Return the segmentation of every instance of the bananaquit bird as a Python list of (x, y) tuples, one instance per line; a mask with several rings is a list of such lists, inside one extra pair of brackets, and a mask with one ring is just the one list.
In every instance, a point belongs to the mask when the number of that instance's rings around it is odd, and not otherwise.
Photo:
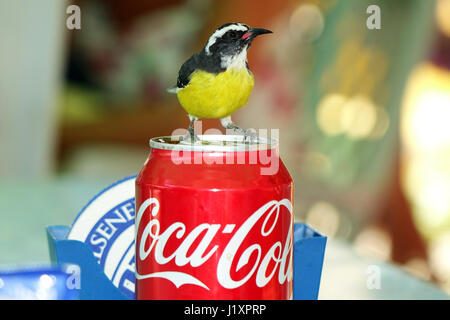
[(254, 84), (254, 77), (248, 66), (247, 59), (247, 52), (254, 38), (261, 34), (272, 33), (272, 31), (260, 28), (253, 28), (241, 23), (227, 23), (218, 28), (210, 37), (203, 50), (194, 54), (181, 66), (176, 86), (168, 90), (176, 94), (180, 103), (189, 115), (190, 121), (187, 138), (195, 141), (194, 122), (200, 118), (219, 118), (223, 127), (234, 131), (245, 136), (249, 135), (249, 130), (242, 129), (233, 123), (231, 119), (231, 114), (247, 103)]

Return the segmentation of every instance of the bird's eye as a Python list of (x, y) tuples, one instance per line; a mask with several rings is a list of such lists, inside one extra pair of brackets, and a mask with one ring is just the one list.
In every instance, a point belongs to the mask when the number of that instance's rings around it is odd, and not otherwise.
[(232, 39), (236, 39), (237, 37), (237, 33), (234, 31), (229, 31), (229, 37)]

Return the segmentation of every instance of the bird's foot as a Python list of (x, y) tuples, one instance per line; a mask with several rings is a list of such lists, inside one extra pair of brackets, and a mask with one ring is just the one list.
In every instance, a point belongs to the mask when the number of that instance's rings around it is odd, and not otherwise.
[(258, 137), (256, 132), (257, 131), (251, 128), (246, 130), (235, 125), (232, 125), (232, 126), (228, 128), (231, 129), (236, 133), (240, 135), (243, 135), (243, 142), (246, 143), (244, 142), (254, 143), (258, 141)]
[(192, 144), (194, 144), (196, 142), (201, 140), (195, 133), (194, 125), (195, 121), (199, 118), (189, 115), (190, 122), (189, 126), (187, 130), (188, 131), (186, 135), (182, 137), (180, 137), (180, 142), (189, 142)]
[(258, 141), (258, 136), (255, 129), (250, 128), (250, 129), (245, 130), (244, 135), (244, 142), (248, 141), (250, 144), (257, 143)]
[(187, 134), (181, 137), (180, 138), (180, 142), (190, 142), (192, 144), (196, 142), (201, 140), (198, 136), (198, 135), (193, 132), (189, 132), (188, 130)]
[(221, 123), (224, 128), (228, 129), (233, 130), (234, 133), (245, 136), (243, 142), (245, 143), (247, 140), (249, 143), (253, 143), (258, 141), (258, 137), (256, 133), (256, 130), (252, 129), (248, 129), (246, 130), (241, 128), (232, 122), (232, 121), (230, 116), (221, 119)]

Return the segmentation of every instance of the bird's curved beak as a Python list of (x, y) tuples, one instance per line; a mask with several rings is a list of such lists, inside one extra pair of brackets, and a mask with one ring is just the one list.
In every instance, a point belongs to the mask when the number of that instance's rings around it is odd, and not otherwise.
[(272, 31), (270, 30), (265, 29), (261, 28), (250, 28), (250, 30), (245, 33), (242, 37), (243, 40), (248, 40), (246, 41), (250, 42), (255, 38), (260, 35), (265, 34), (272, 33)]

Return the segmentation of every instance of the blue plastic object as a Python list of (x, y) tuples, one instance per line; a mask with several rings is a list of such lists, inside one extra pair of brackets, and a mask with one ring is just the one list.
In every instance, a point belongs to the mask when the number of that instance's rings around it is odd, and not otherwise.
[(316, 300), (318, 296), (320, 284), (323, 262), (327, 238), (305, 224), (296, 223), (294, 226), (293, 243), (294, 241), (293, 256), (293, 300)]
[[(112, 283), (107, 277), (94, 257), (90, 248), (84, 242), (73, 240), (66, 240), (67, 235), (71, 229), (66, 226), (49, 226), (47, 230), (49, 244), (50, 256), (52, 261), (59, 264), (71, 264), (78, 265), (80, 269), (80, 288), (78, 291), (80, 299), (85, 300), (126, 300), (130, 298), (127, 296), (116, 287)], [(317, 300), (319, 289), (324, 255), (327, 238), (321, 235), (310, 227), (305, 224), (295, 223), (293, 239), (294, 244), (293, 253), (293, 300)]]
[(66, 273), (61, 266), (29, 266), (25, 268), (21, 267), (16, 267), (13, 269), (0, 271), (0, 300), (74, 300), (78, 299), (78, 291), (74, 289), (74, 284), (71, 278), (72, 274)]
[(84, 242), (73, 240), (65, 240), (71, 228), (65, 226), (52, 226), (47, 228), (47, 233), (49, 244), (49, 249), (51, 261), (60, 264), (73, 264), (78, 266), (80, 271), (80, 287), (78, 290), (80, 300), (125, 300), (129, 298), (116, 288), (107, 277), (95, 258), (91, 249)]

